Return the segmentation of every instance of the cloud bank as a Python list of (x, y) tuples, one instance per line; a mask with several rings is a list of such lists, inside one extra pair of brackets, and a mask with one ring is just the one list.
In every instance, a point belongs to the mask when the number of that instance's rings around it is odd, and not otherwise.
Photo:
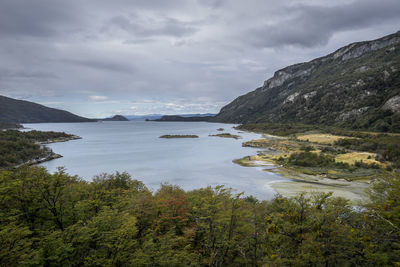
[(55, 0), (0, 0), (0, 94), (47, 104), (53, 107), (66, 109), (84, 116), (95, 117), (109, 116), (118, 113), (130, 114), (163, 113), (167, 114), (182, 113), (215, 112), (236, 97), (258, 87), (279, 68), (327, 54), (348, 43), (377, 38), (400, 30), (400, 2), (396, 0), (341, 0), (332, 2), (327, 0), (286, 0), (282, 1), (262, 0), (168, 0), (113, 0), (71, 0), (67, 1)]

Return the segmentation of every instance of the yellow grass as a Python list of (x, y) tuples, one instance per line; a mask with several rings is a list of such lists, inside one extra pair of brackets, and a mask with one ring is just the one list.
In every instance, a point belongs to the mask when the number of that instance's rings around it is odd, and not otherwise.
[(350, 137), (342, 136), (327, 134), (305, 134), (307, 135), (303, 135), (297, 136), (297, 139), (302, 141), (306, 141), (314, 143), (323, 144), (332, 144), (336, 141), (340, 139), (343, 139), (348, 138)]
[(340, 154), (336, 156), (335, 160), (337, 161), (335, 162), (342, 162), (347, 163), (353, 165), (357, 161), (362, 161), (365, 163), (372, 164), (370, 163), (375, 163), (379, 165), (383, 165), (380, 162), (375, 160), (376, 154), (372, 153), (364, 152), (352, 152), (350, 153)]
[(257, 155), (251, 156), (251, 160), (258, 161), (266, 161), (271, 162), (269, 161), (274, 160), (279, 158), (278, 156), (265, 154), (266, 155)]

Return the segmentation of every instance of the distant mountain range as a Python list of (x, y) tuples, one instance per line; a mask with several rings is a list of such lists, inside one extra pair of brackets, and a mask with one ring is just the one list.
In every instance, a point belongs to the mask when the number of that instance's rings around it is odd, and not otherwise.
[(158, 114), (140, 115), (125, 115), (123, 116), (132, 121), (142, 121), (149, 120), (151, 121), (158, 120), (165, 116), (177, 116), (186, 118), (193, 117), (211, 117), (216, 115), (217, 114), (210, 113), (207, 113), (203, 114), (184, 114), (168, 115)]
[(197, 116), (181, 115), (165, 115), (158, 119), (154, 120), (155, 121), (165, 122), (172, 121), (192, 122), (197, 121), (210, 121), (214, 116), (213, 114), (213, 116), (202, 114), (197, 114)]
[(97, 120), (100, 121), (130, 121), (124, 116), (120, 115), (116, 115), (114, 116), (109, 118), (99, 119)]
[(376, 40), (354, 43), (346, 46), (326, 56), (315, 59), (309, 62), (292, 65), (278, 71), (260, 87), (255, 90), (237, 98), (221, 110), (212, 120), (220, 122), (243, 123), (278, 122), (297, 122), (313, 124), (333, 125), (358, 129), (367, 129), (400, 132), (400, 31)]
[[(0, 118), (1, 128), (8, 128), (17, 127), (16, 124), (23, 123), (42, 123), (65, 122), (85, 122), (108, 121), (127, 121), (129, 120), (136, 121), (155, 120), (163, 118), (164, 115), (160, 114), (138, 115), (129, 115), (125, 116), (121, 115), (116, 115), (112, 117), (100, 119), (90, 119), (76, 115), (67, 111), (48, 107), (35, 103), (23, 100), (19, 100), (3, 96), (0, 96)], [(200, 120), (204, 121), (203, 117), (211, 117), (216, 114), (207, 113), (205, 114), (185, 114), (173, 115), (182, 118), (199, 118), (194, 120)], [(179, 121), (191, 121), (191, 119), (179, 119)]]
[(96, 120), (94, 120), (82, 117), (71, 113), (67, 111), (51, 108), (35, 103), (27, 101), (14, 99), (3, 96), (0, 96), (0, 122), (9, 123), (36, 123), (59, 122), (92, 122)]
[(164, 115), (160, 114), (149, 114), (147, 115), (124, 115), (128, 120), (133, 121), (138, 121), (153, 120), (161, 118)]

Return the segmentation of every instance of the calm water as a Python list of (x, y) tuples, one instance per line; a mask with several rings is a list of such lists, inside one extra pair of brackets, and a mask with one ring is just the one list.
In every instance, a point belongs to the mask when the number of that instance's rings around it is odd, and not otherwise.
[[(258, 149), (241, 147), (241, 142), (261, 137), (259, 135), (250, 133), (239, 133), (231, 127), (235, 125), (201, 122), (134, 122), (68, 123), (24, 124), (28, 128), (46, 131), (62, 131), (80, 136), (84, 139), (47, 145), (55, 152), (64, 157), (41, 164), (51, 172), (55, 171), (60, 165), (66, 167), (68, 173), (77, 175), (89, 181), (94, 176), (103, 172), (112, 173), (116, 171), (125, 171), (129, 173), (135, 178), (144, 182), (148, 188), (155, 190), (159, 187), (160, 183), (166, 182), (179, 185), (186, 190), (222, 184), (235, 189), (248, 195), (253, 195), (261, 199), (269, 199), (276, 193), (268, 186), (271, 182), (285, 179), (277, 175), (263, 171), (259, 168), (244, 167), (234, 164), (232, 160), (245, 156), (255, 154)], [(209, 137), (208, 134), (216, 134), (218, 128), (224, 128), (226, 132), (241, 135), (243, 139), (236, 140), (231, 138)], [(196, 139), (162, 139), (158, 137), (164, 134), (195, 134), (200, 137)]]

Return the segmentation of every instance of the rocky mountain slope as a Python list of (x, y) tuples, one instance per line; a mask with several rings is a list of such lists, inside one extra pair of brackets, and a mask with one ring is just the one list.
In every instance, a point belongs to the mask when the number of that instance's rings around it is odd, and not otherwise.
[(223, 108), (213, 120), (221, 122), (242, 123), (273, 122), (298, 122), (314, 124), (334, 125), (359, 129), (371, 129), (383, 131), (400, 131), (400, 31), (376, 40), (354, 43), (344, 47), (326, 56), (304, 63), (296, 64), (277, 71), (273, 77), (264, 82), (263, 86), (245, 95), (239, 97)]
[(93, 120), (78, 116), (69, 112), (62, 110), (47, 107), (42, 105), (27, 101), (13, 99), (4, 96), (0, 96), (0, 122), (9, 123), (35, 123), (58, 122), (89, 122)]

